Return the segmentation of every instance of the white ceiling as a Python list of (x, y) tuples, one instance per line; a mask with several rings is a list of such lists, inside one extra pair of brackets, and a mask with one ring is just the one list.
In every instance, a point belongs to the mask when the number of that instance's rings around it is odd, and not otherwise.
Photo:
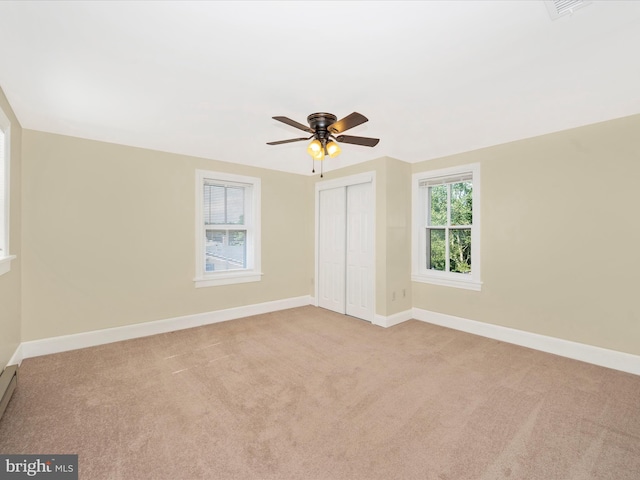
[(415, 162), (633, 114), (640, 113), (640, 1), (596, 1), (552, 22), (543, 1), (526, 1), (408, 1), (192, 2), (0, 1), (0, 82), (21, 124), (25, 128), (307, 174), (312, 170), (305, 142), (269, 147), (265, 142), (305, 136), (302, 132), (270, 118), (281, 114), (304, 124), (312, 112), (331, 112), (341, 118), (356, 110), (370, 119), (347, 134), (382, 138), (376, 148), (343, 144), (343, 154), (324, 163), (326, 171), (384, 156)]

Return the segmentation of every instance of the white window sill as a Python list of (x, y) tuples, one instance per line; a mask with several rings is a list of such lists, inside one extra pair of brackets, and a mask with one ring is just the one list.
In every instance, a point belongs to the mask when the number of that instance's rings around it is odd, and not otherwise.
[(466, 289), (468, 290), (481, 291), (482, 282), (468, 277), (468, 276), (461, 274), (447, 274), (439, 275), (417, 274), (412, 274), (412, 281), (437, 285), (444, 286)]
[(262, 274), (264, 273), (252, 271), (244, 271), (240, 272), (230, 272), (214, 274), (194, 279), (196, 289), (197, 288), (226, 285), (261, 281)]
[(14, 255), (10, 255), (5, 257), (0, 258), (0, 275), (3, 275), (9, 272), (11, 268), (11, 261), (16, 258), (18, 258)]

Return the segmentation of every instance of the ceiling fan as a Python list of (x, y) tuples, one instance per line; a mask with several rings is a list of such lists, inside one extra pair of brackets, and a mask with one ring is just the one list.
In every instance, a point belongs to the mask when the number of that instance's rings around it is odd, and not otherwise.
[(271, 118), (311, 134), (309, 137), (304, 137), (271, 142), (267, 142), (268, 145), (277, 145), (313, 139), (306, 151), (312, 156), (313, 160), (323, 160), (326, 155), (332, 158), (338, 155), (341, 150), (338, 143), (344, 143), (372, 147), (378, 145), (379, 139), (374, 138), (346, 135), (341, 135), (345, 131), (369, 121), (365, 116), (357, 112), (354, 112), (338, 121), (336, 116), (330, 113), (313, 113), (307, 117), (308, 127), (285, 116), (275, 116)]

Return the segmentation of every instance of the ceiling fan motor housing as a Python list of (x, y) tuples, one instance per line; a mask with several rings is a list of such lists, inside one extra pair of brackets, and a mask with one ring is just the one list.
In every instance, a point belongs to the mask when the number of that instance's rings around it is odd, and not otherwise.
[(330, 135), (328, 127), (337, 121), (337, 117), (335, 115), (328, 113), (313, 113), (306, 118), (310, 126), (315, 132), (316, 138), (321, 139), (325, 139)]

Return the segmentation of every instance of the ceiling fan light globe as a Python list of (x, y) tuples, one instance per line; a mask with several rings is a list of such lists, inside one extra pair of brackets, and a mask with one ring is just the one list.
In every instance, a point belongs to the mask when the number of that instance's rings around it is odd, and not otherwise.
[(341, 148), (336, 142), (332, 141), (326, 145), (326, 149), (328, 154), (330, 158), (334, 158), (340, 154), (341, 152)]
[(308, 154), (315, 158), (317, 156), (318, 152), (322, 152), (322, 146), (319, 140), (315, 139), (309, 145), (307, 151)]
[(318, 160), (320, 161), (324, 160), (325, 156), (324, 152), (322, 149), (313, 155), (314, 160)]

